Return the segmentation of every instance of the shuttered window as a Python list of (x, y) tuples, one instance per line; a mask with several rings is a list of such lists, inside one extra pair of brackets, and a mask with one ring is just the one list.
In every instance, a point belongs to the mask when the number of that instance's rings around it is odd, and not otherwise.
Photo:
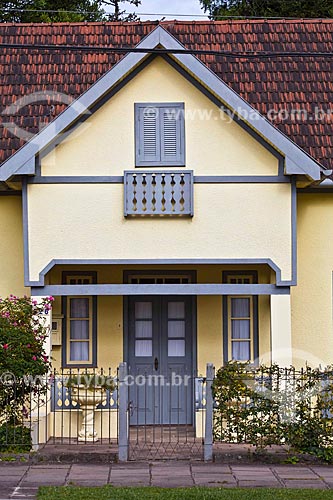
[(163, 103), (149, 104), (141, 103), (135, 105), (136, 143), (136, 166), (183, 166), (185, 162), (184, 123), (184, 103)]

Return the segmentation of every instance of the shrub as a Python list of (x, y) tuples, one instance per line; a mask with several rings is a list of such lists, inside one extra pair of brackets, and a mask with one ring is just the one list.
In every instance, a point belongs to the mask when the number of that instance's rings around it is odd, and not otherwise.
[(22, 422), (29, 410), (29, 402), (38, 392), (39, 396), (47, 388), (47, 374), (50, 368), (50, 361), (44, 350), (44, 342), (49, 332), (46, 326), (45, 315), (50, 311), (53, 297), (45, 298), (39, 303), (27, 297), (19, 298), (12, 295), (5, 299), (0, 299), (0, 415), (1, 421), (14, 422)]
[(30, 451), (32, 446), (32, 442), (30, 429), (24, 426), (20, 425), (12, 425), (7, 423), (0, 426), (0, 452), (26, 453)]
[(66, 381), (64, 385), (69, 388), (79, 386), (83, 386), (87, 390), (92, 390), (96, 388), (100, 388), (102, 389), (109, 390), (112, 392), (115, 388), (114, 378), (111, 376), (107, 376), (102, 374), (98, 374), (89, 372), (85, 372), (77, 375), (70, 375)]
[(291, 367), (287, 369), (276, 365), (255, 367), (247, 363), (231, 362), (218, 370), (213, 385), (213, 393), (215, 401), (214, 428), (214, 441), (245, 443), (263, 447), (273, 444), (285, 444), (299, 451), (312, 453), (328, 461), (333, 459), (333, 435), (332, 431), (333, 397), (333, 371), (331, 367), (324, 370), (306, 368), (298, 371)]

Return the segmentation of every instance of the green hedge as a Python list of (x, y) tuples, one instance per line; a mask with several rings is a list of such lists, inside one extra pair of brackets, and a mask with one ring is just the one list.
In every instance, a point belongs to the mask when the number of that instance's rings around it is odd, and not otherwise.
[(287, 445), (301, 452), (311, 452), (331, 462), (333, 455), (333, 371), (331, 367), (325, 370), (313, 369), (307, 367), (301, 370), (291, 367), (287, 369), (276, 365), (255, 367), (247, 363), (231, 362), (218, 370), (213, 385), (213, 393), (215, 401), (214, 422), (214, 440), (222, 442), (245, 443), (264, 448), (272, 444)]
[(0, 452), (28, 453), (31, 450), (32, 446), (31, 432), (29, 428), (21, 425), (16, 425), (5, 423), (0, 426)]

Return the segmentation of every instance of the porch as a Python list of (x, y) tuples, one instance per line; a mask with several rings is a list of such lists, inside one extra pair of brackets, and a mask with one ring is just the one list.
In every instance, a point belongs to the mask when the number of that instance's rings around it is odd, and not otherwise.
[[(23, 390), (28, 394), (22, 408), (23, 421), (11, 420), (5, 408), (1, 415), (1, 433), (0, 450), (5, 451), (38, 451), (40, 456), (52, 461), (76, 461), (75, 457), (80, 457), (85, 461), (94, 461), (97, 455), (102, 455), (97, 461), (113, 461), (171, 459), (203, 459), (207, 432), (209, 436), (209, 446), (212, 447), (212, 426), (206, 426), (205, 421), (207, 407), (206, 388), (211, 387), (212, 377), (211, 367), (209, 372), (211, 379), (207, 382), (206, 378), (182, 381), (167, 381), (160, 376), (152, 380), (151, 376), (142, 374), (138, 377), (133, 377), (129, 374), (126, 363), (122, 363), (114, 374), (111, 370), (90, 371), (73, 369), (57, 371), (55, 369), (49, 377), (26, 377), (21, 380), (15, 379), (8, 384), (0, 380), (0, 389), (2, 396), (8, 392), (8, 400)], [(181, 397), (192, 391), (196, 386), (195, 421), (190, 424), (180, 424), (182, 413)], [(159, 404), (152, 407), (143, 403), (152, 395), (152, 390), (161, 394), (164, 387), (168, 387), (168, 393), (163, 395), (163, 404), (167, 404), (170, 410), (170, 417), (167, 422), (160, 422)], [(133, 393), (132, 388), (143, 396), (138, 407), (134, 407), (129, 398)], [(212, 400), (210, 396), (210, 416), (212, 420)]]
[[(150, 265), (110, 263), (99, 264), (86, 262), (82, 265), (56, 262), (45, 273), (39, 286), (32, 287), (32, 295), (37, 301), (47, 294), (55, 296), (53, 311), (48, 320), (52, 333), (46, 344), (46, 350), (52, 357), (55, 371), (49, 397), (49, 409), (44, 409), (44, 424), (40, 422), (36, 444), (61, 445), (90, 445), (82, 428), (82, 409), (62, 380), (76, 372), (91, 375), (96, 373), (115, 378), (115, 391), (107, 391), (103, 401), (95, 405), (92, 432), (98, 434), (98, 444), (125, 447), (119, 442), (126, 437), (128, 450), (124, 456), (155, 458), (159, 456), (171, 456), (180, 451), (189, 456), (193, 453), (202, 456), (205, 436), (212, 443), (211, 431), (206, 434), (206, 403), (207, 363), (219, 367), (229, 360), (250, 361), (255, 364), (276, 362), (284, 366), (292, 364), (291, 344), (290, 287), (283, 284), (280, 273), (269, 261), (248, 263), (195, 263)], [(120, 399), (119, 373), (102, 367), (121, 367), (125, 362), (127, 372), (122, 407)]]
[(52, 314), (49, 318), (52, 334), (47, 349), (52, 355), (54, 369), (116, 367), (125, 360), (133, 373), (141, 366), (149, 367), (155, 375), (167, 375), (171, 364), (182, 362), (186, 369), (186, 374), (192, 377), (204, 375), (207, 362), (211, 362), (218, 367), (231, 359), (266, 363), (275, 362), (288, 366), (292, 363), (291, 348), (291, 287), (281, 279), (281, 274), (272, 262), (255, 259), (251, 262), (223, 262), (181, 263), (123, 264), (114, 262), (73, 264), (54, 261), (49, 269), (42, 273), (39, 286), (34, 286), (31, 291), (36, 301), (46, 295), (53, 295), (55, 299)]

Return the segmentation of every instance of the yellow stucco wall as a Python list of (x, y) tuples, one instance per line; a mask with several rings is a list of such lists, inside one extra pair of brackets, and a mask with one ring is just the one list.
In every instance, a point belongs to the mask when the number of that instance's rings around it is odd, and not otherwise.
[[(204, 375), (207, 362), (211, 362), (217, 367), (221, 366), (223, 361), (223, 316), (222, 297), (212, 296), (199, 296), (197, 300), (197, 368), (199, 374)], [(98, 329), (97, 356), (98, 367), (115, 369), (124, 358), (123, 349), (123, 332), (124, 328), (123, 305), (123, 297), (111, 297), (98, 297), (97, 325)], [(270, 322), (269, 297), (259, 297), (259, 360), (265, 360), (270, 348)], [(161, 266), (161, 275), (164, 269), (181, 271), (192, 270), (197, 271), (197, 283), (211, 283), (222, 282), (222, 272), (229, 269), (225, 266), (201, 266), (196, 268), (188, 266)], [(110, 282), (123, 283), (123, 270), (141, 270), (146, 269), (149, 275), (149, 266), (129, 266), (125, 268), (121, 266), (93, 266), (88, 269), (97, 272), (98, 283), (105, 283)], [(58, 266), (50, 273), (49, 280), (50, 284), (61, 283), (61, 274), (63, 270), (82, 271), (82, 267)], [(251, 266), (249, 270), (258, 272), (258, 282), (263, 283), (270, 283), (270, 270), (264, 266)], [(61, 365), (61, 346), (53, 346), (53, 366), (58, 369)], [(61, 313), (61, 299), (57, 297), (54, 306), (54, 314)], [(232, 271), (247, 270), (242, 266), (233, 266)]]
[(134, 103), (143, 102), (185, 102), (186, 167), (195, 170), (195, 175), (278, 175), (278, 160), (198, 90), (161, 58), (157, 58), (93, 115), (52, 152), (42, 160), (42, 175), (122, 175), (124, 169), (132, 169), (135, 165), (134, 126)]
[(29, 293), (24, 287), (23, 256), (23, 241), (22, 218), (22, 205), (20, 196), (0, 196), (0, 288), (0, 297), (5, 297), (11, 294), (20, 296)]
[(105, 184), (83, 185), (72, 184), (60, 185), (28, 185), (30, 279), (38, 281), (39, 273), (52, 259), (187, 259), (195, 258), (238, 259), (271, 259), (282, 269), (282, 279), (291, 280), (291, 197), (289, 184), (196, 184), (194, 188), (194, 215), (193, 219), (155, 218), (126, 219), (123, 215), (123, 185)]
[(310, 365), (333, 364), (333, 336), (332, 313), (332, 289), (333, 253), (333, 194), (298, 194), (298, 287), (292, 287), (292, 332), (293, 352), (295, 363), (300, 364), (303, 356), (303, 366), (306, 360)]
[[(272, 259), (282, 271), (282, 279), (291, 280), (291, 197), (289, 184), (194, 184), (194, 219), (125, 219), (123, 215), (123, 184), (65, 184), (28, 185), (30, 280), (37, 280), (40, 272), (52, 259), (183, 258)], [(134, 102), (185, 102), (186, 168), (193, 169), (195, 175), (277, 175), (279, 161), (250, 135), (228, 117), (212, 102), (162, 59), (156, 59), (104, 105), (52, 152), (42, 159), (42, 175), (122, 175), (124, 170), (134, 168)]]
[[(125, 219), (123, 215), (123, 186), (119, 184), (60, 184), (28, 185), (30, 280), (37, 280), (40, 272), (52, 259), (197, 259), (201, 258), (236, 259), (271, 259), (282, 270), (282, 279), (291, 280), (291, 190), (288, 184), (194, 184), (194, 215), (193, 219), (155, 218)], [(135, 168), (134, 127), (134, 102), (185, 102), (185, 118), (186, 168), (193, 170), (195, 175), (278, 175), (278, 160), (245, 131), (233, 122), (206, 97), (161, 59), (156, 59), (93, 115), (52, 152), (42, 159), (42, 175), (60, 176), (123, 175), (123, 170)], [(203, 373), (208, 359), (218, 366), (222, 363), (222, 297), (198, 297), (198, 370)], [(123, 358), (123, 331), (122, 298), (98, 298), (98, 316), (99, 332), (98, 355), (99, 364), (105, 366), (118, 364)], [(268, 297), (259, 297), (260, 353), (264, 354), (269, 351), (270, 322)], [(122, 269), (113, 268), (112, 272), (104, 269), (99, 276), (99, 282), (122, 283)], [(216, 270), (200, 268), (198, 282), (221, 281), (215, 274)], [(60, 348), (55, 348), (56, 356), (59, 361)], [(50, 284), (55, 275), (51, 273)]]

